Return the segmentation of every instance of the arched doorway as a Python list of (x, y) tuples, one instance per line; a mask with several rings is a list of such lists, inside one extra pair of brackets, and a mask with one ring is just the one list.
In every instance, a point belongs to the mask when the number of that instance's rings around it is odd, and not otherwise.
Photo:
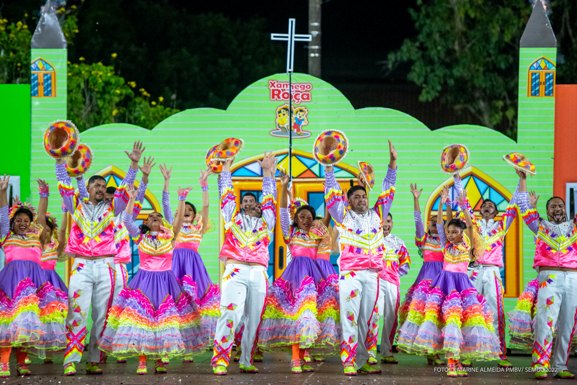
[[(484, 199), (490, 199), (496, 203), (499, 213), (495, 219), (500, 220), (512, 196), (512, 194), (499, 183), (491, 177), (475, 167), (470, 167), (461, 176), (463, 185), (467, 193), (471, 206), (475, 212), (476, 216), (480, 217), (480, 207)], [(522, 222), (519, 218), (519, 212), (505, 237), (504, 246), (504, 267), (501, 271), (501, 276), (505, 290), (505, 297), (514, 298), (519, 296), (521, 288), (520, 286), (523, 281), (522, 257), (521, 252), (522, 228)], [(427, 203), (425, 213), (427, 218), (436, 213), (440, 200), (440, 196), (443, 186), (449, 186), (451, 200), (456, 201), (457, 194), (452, 177), (437, 187), (431, 195)], [(453, 209), (457, 209), (456, 204)]]
[[(325, 213), (324, 190), (324, 166), (318, 163), (310, 153), (298, 150), (292, 151), (293, 198), (302, 198), (315, 208), (317, 215), (321, 216)], [(262, 170), (257, 160), (262, 160), (263, 154), (242, 160), (232, 166), (231, 170), (234, 189), (238, 200), (236, 204), (240, 204), (240, 199), (246, 192), (253, 192), (260, 201), (262, 190)], [(273, 280), (280, 276), (286, 267), (287, 263), (287, 249), (283, 239), (282, 232), (278, 219), (269, 248), (270, 257), (268, 269), (268, 275)], [(343, 189), (348, 189), (352, 180), (356, 179), (358, 172), (357, 168), (342, 162), (334, 167), (335, 175), (337, 180)], [(282, 150), (273, 153), (277, 159), (278, 167), (288, 171), (288, 150)], [(223, 245), (224, 223), (220, 217), (220, 245)], [(280, 188), (280, 182), (277, 181), (277, 188)], [(279, 172), (277, 169), (277, 177)]]
[(530, 65), (528, 73), (528, 97), (553, 97), (555, 92), (556, 74), (556, 70), (555, 66), (551, 60), (545, 57), (541, 57)]

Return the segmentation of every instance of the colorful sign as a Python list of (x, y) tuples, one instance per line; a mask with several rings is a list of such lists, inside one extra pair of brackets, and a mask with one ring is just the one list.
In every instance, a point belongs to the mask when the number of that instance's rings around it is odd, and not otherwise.
[[(311, 136), (310, 131), (304, 131), (303, 127), (308, 125), (308, 107), (301, 105), (301, 103), (307, 103), (312, 101), (312, 83), (308, 82), (296, 83), (292, 83), (289, 87), (289, 82), (273, 80), (268, 80), (269, 98), (272, 101), (287, 101), (277, 107), (275, 113), (275, 128), (269, 133), (273, 136), (278, 137), (288, 137), (290, 128), (293, 132), (293, 138), (306, 138)], [(292, 99), (292, 114), (289, 114), (290, 108), (288, 101)]]

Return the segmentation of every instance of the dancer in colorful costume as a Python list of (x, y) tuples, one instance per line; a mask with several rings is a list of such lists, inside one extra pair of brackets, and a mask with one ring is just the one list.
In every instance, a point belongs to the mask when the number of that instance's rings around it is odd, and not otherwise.
[[(514, 309), (508, 313), (509, 322), (508, 323), (510, 340), (509, 341), (510, 348), (527, 352), (532, 352), (534, 339), (534, 332), (535, 316), (537, 309), (537, 303), (539, 287), (539, 279), (535, 278), (529, 282), (518, 298), (515, 305)], [(539, 196), (533, 192), (529, 192), (529, 203), (531, 208), (536, 209)], [(575, 334), (571, 343), (573, 351), (576, 345)]]
[[(110, 303), (110, 307), (117, 297), (121, 290), (126, 287), (128, 280), (128, 273), (126, 265), (132, 261), (132, 252), (129, 235), (125, 225), (122, 222), (122, 212), (120, 214), (114, 217), (114, 240), (117, 251), (114, 256), (115, 274), (115, 282), (113, 299)], [(143, 161), (143, 165), (138, 168), (142, 171), (142, 176), (137, 193), (136, 200), (133, 211), (133, 218), (136, 219), (142, 208), (141, 202), (143, 201), (146, 191), (151, 169), (154, 166), (152, 157), (145, 157)], [(83, 176), (82, 175), (76, 178), (78, 186), (79, 195), (79, 199), (88, 199), (88, 194)], [(105, 199), (112, 203), (117, 189), (112, 186), (106, 187)], [(100, 360), (101, 364), (106, 363), (107, 359), (105, 352), (101, 351)], [(126, 363), (125, 359), (118, 359), (116, 363)], [(93, 337), (91, 333), (89, 342), (89, 346)]]
[[(378, 319), (383, 319), (383, 327), (381, 335), (380, 354), (380, 362), (387, 364), (399, 364), (393, 354), (392, 349), (397, 327), (399, 303), (399, 295), (400, 277), (407, 274), (411, 264), (409, 253), (403, 240), (391, 233), (393, 225), (393, 219), (390, 212), (383, 223), (383, 230), (385, 249), (385, 253), (383, 259), (383, 267), (380, 273), (379, 289), (380, 289), (378, 304), (375, 310), (378, 315), (377, 319), (373, 323), (374, 327), (372, 332), (378, 336), (379, 332), (378, 327)], [(369, 350), (370, 358), (368, 363), (378, 364), (376, 340)]]
[[(481, 219), (476, 219), (473, 209), (469, 206), (463, 209), (468, 210), (478, 233), (483, 237), (485, 248), (483, 253), (477, 258), (469, 269), (469, 278), (477, 290), (485, 299), (493, 315), (494, 329), (498, 334), (501, 345), (501, 355), (497, 366), (504, 367), (512, 367), (511, 363), (507, 359), (506, 353), (507, 349), (505, 339), (504, 289), (502, 282), (500, 269), (504, 266), (504, 258), (503, 247), (506, 234), (517, 215), (517, 194), (516, 190), (500, 220), (494, 220), (498, 213), (497, 204), (486, 198), (480, 206)], [(454, 174), (455, 186), (458, 195), (462, 195), (463, 189), (461, 180), (458, 174)], [(518, 169), (516, 173), (523, 173)], [(463, 361), (464, 365), (470, 363)]]
[(313, 347), (330, 348), (337, 346), (339, 339), (334, 318), (331, 331), (326, 328), (321, 332), (321, 323), (319, 319), (319, 308), (329, 305), (318, 302), (322, 299), (326, 302), (337, 298), (336, 286), (325, 283), (323, 275), (315, 261), (317, 254), (329, 252), (330, 240), (328, 230), (320, 220), (316, 220), (316, 212), (313, 207), (303, 202), (290, 204), (295, 209), (289, 214), (290, 207), (287, 207), (287, 189), (289, 182), (289, 176), (285, 175), (281, 178), (280, 213), (281, 226), (286, 243), (290, 249), (292, 258), (281, 276), (275, 280), (267, 296), (266, 305), (259, 331), (259, 346), (263, 350), (292, 347), (291, 373), (312, 372), (313, 368), (304, 362), (305, 350)]
[(340, 317), (342, 330), (341, 357), (345, 375), (353, 376), (359, 373), (380, 373), (380, 369), (371, 366), (367, 361), (369, 357), (368, 350), (375, 342), (377, 336), (370, 332), (379, 294), (379, 273), (382, 269), (384, 252), (382, 222), (387, 216), (393, 200), (395, 188), (397, 152), (389, 140), (390, 161), (387, 174), (383, 181), (382, 190), (374, 207), (369, 209), (366, 189), (361, 186), (353, 186), (347, 193), (348, 205), (335, 178), (332, 166), (325, 166), (325, 198), (326, 204), (339, 232), (339, 240), (341, 255), (339, 260), (340, 268), (339, 293), (340, 297)]
[[(440, 242), (436, 226), (437, 216), (432, 214), (428, 221), (427, 233), (422, 220), (419, 198), (422, 193), (422, 189), (418, 189), (417, 184), (411, 184), (410, 186), (414, 204), (414, 216), (416, 232), (415, 239), (415, 243), (423, 259), (423, 263), (418, 275), (414, 282), (409, 289), (399, 311), (399, 324), (403, 324), (407, 317), (415, 289), (419, 286), (421, 282), (426, 281), (423, 285), (428, 286), (432, 281), (442, 271), (444, 257), (443, 252), (443, 248)], [(443, 365), (446, 363), (437, 355), (428, 355), (427, 359), (428, 365)]]
[(244, 322), (244, 331), (242, 335), (241, 348), (242, 352), (239, 365), (240, 371), (244, 373), (257, 373), (258, 369), (252, 364), (252, 354), (256, 344), (256, 337), (265, 303), (268, 281), (266, 270), (269, 259), (268, 247), (270, 240), (270, 233), (275, 228), (276, 214), (276, 184), (274, 178), (276, 159), (272, 154), (265, 154), (263, 160), (259, 162), (263, 172), (262, 195), (262, 218), (258, 213), (255, 201), (242, 207), (239, 211), (232, 183), (230, 169), (233, 159), (229, 158), (225, 161), (219, 181), (221, 200), (221, 209), (225, 224), (225, 239), (220, 254), (220, 260), (226, 263), (222, 279), (220, 307), (220, 317), (217, 323), (214, 341), (214, 349), (211, 363), (214, 375), (226, 375), (236, 330), (242, 318)]
[[(175, 237), (172, 225), (156, 212), (151, 213), (140, 228), (135, 223), (132, 215), (136, 194), (133, 189), (131, 198), (122, 219), (131, 236), (138, 245), (140, 260), (140, 269), (116, 298), (109, 312), (106, 328), (100, 342), (100, 349), (119, 358), (139, 356), (138, 374), (147, 374), (147, 358), (156, 359), (155, 373), (167, 373), (167, 368), (162, 359), (180, 356), (207, 349), (206, 333), (200, 327), (200, 315), (192, 308), (193, 301), (179, 284), (171, 268)], [(178, 189), (179, 207), (174, 229), (178, 232), (184, 218), (184, 203), (190, 189)]]
[(546, 202), (547, 219), (541, 218), (536, 209), (531, 207), (526, 187), (526, 174), (520, 174), (519, 199), (519, 204), (524, 221), (536, 236), (535, 245), (536, 249), (533, 267), (538, 270), (539, 289), (537, 295), (537, 309), (534, 322), (534, 340), (532, 356), (532, 365), (537, 379), (547, 378), (550, 369), (556, 372), (555, 377), (565, 379), (575, 378), (574, 374), (569, 371), (567, 365), (571, 340), (573, 339), (575, 328), (575, 315), (577, 311), (577, 297), (574, 292), (577, 285), (577, 232), (576, 217), (568, 220), (566, 214), (565, 203), (561, 197), (552, 197)]
[[(180, 283), (194, 301), (195, 307), (200, 312), (202, 328), (210, 344), (214, 335), (219, 312), (220, 291), (218, 286), (212, 282), (198, 250), (203, 235), (208, 229), (209, 200), (208, 185), (207, 179), (211, 172), (207, 170), (202, 172), (199, 180), (202, 191), (202, 212), (198, 215), (194, 204), (185, 201), (184, 221), (177, 235), (173, 257), (172, 269)], [(168, 222), (172, 224), (173, 216), (168, 197), (169, 181), (172, 170), (161, 165), (161, 171), (164, 177), (163, 204), (164, 215)], [(193, 358), (190, 354), (184, 357), (185, 362), (192, 362)]]
[[(429, 285), (427, 281), (421, 281), (414, 290), (406, 319), (400, 328), (397, 343), (399, 349), (411, 354), (427, 355), (444, 354), (449, 359), (447, 375), (453, 377), (468, 375), (460, 363), (461, 359), (473, 358), (483, 360), (498, 359), (500, 352), (500, 344), (493, 328), (492, 315), (484, 299), (476, 290), (470, 281), (466, 272), (471, 258), (471, 249), (479, 250), (483, 246), (480, 236), (475, 234), (469, 211), (465, 210), (464, 214), (467, 225), (459, 219), (451, 219), (444, 229), (442, 212), (444, 203), (448, 197), (448, 190), (445, 186), (442, 193), (437, 215), (437, 229), (444, 252), (444, 261), (443, 270)], [(464, 193), (460, 200), (460, 207), (466, 207), (467, 201)]]
[[(40, 264), (46, 275), (46, 281), (51, 283), (55, 288), (61, 292), (60, 295), (67, 298), (68, 289), (60, 276), (55, 270), (57, 262), (64, 260), (63, 253), (66, 242), (66, 234), (65, 232), (67, 224), (66, 219), (68, 214), (64, 213), (62, 223), (62, 229), (60, 230), (56, 220), (52, 215), (46, 212), (46, 226), (42, 236), (43, 249)], [(47, 352), (44, 363), (49, 364), (53, 363), (52, 353)], [(60, 323), (55, 327), (60, 328)], [(28, 358), (26, 363), (30, 363)]]
[[(63, 251), (65, 245), (61, 245), (66, 240), (61, 237), (63, 233), (59, 228), (56, 219), (48, 213), (46, 213), (46, 227), (42, 235), (42, 242), (44, 246), (41, 258), (41, 266), (44, 270), (47, 276), (46, 280), (65, 294), (69, 291), (68, 290), (64, 282), (55, 270), (56, 265)], [(65, 227), (67, 223), (63, 222), (63, 226)]]
[(91, 309), (93, 322), (90, 341), (88, 345), (86, 370), (87, 374), (101, 374), (103, 370), (99, 367), (100, 351), (97, 345), (105, 325), (107, 311), (112, 303), (115, 283), (115, 272), (114, 257), (117, 253), (114, 235), (114, 217), (123, 211), (128, 200), (126, 186), (133, 184), (138, 168), (138, 163), (144, 150), (142, 143), (136, 141), (130, 153), (126, 152), (132, 163), (112, 202), (105, 199), (106, 181), (102, 176), (95, 175), (90, 178), (87, 185), (88, 198), (74, 200), (73, 188), (65, 166), (66, 159), (56, 159), (56, 173), (59, 183), (59, 189), (65, 208), (72, 216), (72, 223), (66, 251), (74, 257), (69, 284), (69, 311), (67, 321), (67, 345), (64, 355), (64, 375), (76, 375), (76, 363), (80, 362), (85, 348), (85, 339), (87, 334), (86, 317)]
[(43, 233), (48, 227), (46, 223), (46, 211), (48, 203), (49, 187), (44, 181), (38, 179), (40, 200), (37, 215), (34, 215), (33, 208), (18, 202), (9, 212), (7, 202), (7, 191), (9, 183), (9, 177), (0, 178), (0, 235), (6, 258), (6, 265), (0, 272), (0, 377), (10, 377), (9, 361), (10, 355), (13, 349), (16, 357), (18, 375), (31, 375), (30, 370), (25, 361), (28, 352), (44, 359), (46, 352), (62, 350), (66, 345), (66, 333), (64, 324), (68, 308), (68, 300), (65, 292), (53, 286), (47, 279), (46, 273), (41, 269), (41, 262)]

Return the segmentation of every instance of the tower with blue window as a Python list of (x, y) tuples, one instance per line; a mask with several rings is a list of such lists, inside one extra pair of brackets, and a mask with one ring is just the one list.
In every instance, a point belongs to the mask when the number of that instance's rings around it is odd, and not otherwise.
[[(45, 178), (49, 175), (54, 175), (54, 162), (45, 152), (43, 144), (43, 138), (46, 128), (53, 122), (57, 120), (65, 120), (67, 116), (67, 57), (66, 40), (59, 23), (54, 6), (49, 0), (45, 5), (31, 42), (31, 74), (30, 85), (31, 107), (31, 149), (32, 157), (39, 156), (45, 160), (38, 165), (31, 168), (30, 180), (33, 181), (37, 178)], [(57, 271), (66, 278), (68, 270), (61, 264), (57, 264)], [(60, 221), (60, 211), (52, 210), (56, 216)]]
[[(550, 158), (555, 152), (555, 118), (557, 41), (546, 12), (541, 1), (536, 1), (520, 41), (519, 58), (518, 123), (518, 137), (517, 142), (523, 145), (525, 153), (531, 153), (531, 160), (534, 164), (539, 166), (536, 177), (530, 179), (531, 188), (543, 188), (547, 190), (542, 195), (549, 196), (553, 195), (554, 168)], [(525, 257), (532, 259), (534, 251), (534, 243), (532, 237), (524, 237), (522, 247)], [(535, 274), (531, 263), (526, 263), (519, 267), (527, 281), (533, 278)]]

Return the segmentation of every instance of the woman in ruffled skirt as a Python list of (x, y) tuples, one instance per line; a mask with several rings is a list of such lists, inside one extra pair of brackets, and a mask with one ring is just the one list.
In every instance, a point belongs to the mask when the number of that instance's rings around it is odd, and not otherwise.
[(0, 231), (7, 264), (0, 272), (0, 377), (10, 376), (9, 362), (10, 354), (14, 350), (17, 363), (17, 371), (19, 375), (30, 375), (31, 373), (25, 362), (27, 354), (33, 354), (45, 359), (46, 352), (62, 350), (66, 347), (65, 321), (68, 309), (68, 299), (66, 293), (47, 281), (45, 272), (41, 268), (41, 257), (44, 246), (42, 242), (46, 224), (46, 212), (48, 201), (48, 185), (42, 180), (38, 180), (40, 199), (37, 216), (31, 207), (18, 202), (9, 212), (7, 204), (7, 191), (9, 178), (5, 177), (0, 180)]
[(509, 321), (509, 330), (510, 340), (509, 345), (511, 349), (526, 351), (531, 352), (533, 348), (534, 334), (533, 322), (537, 308), (537, 303), (539, 284), (539, 279), (534, 279), (528, 283), (525, 289), (518, 298), (514, 309), (508, 313)]
[(301, 201), (292, 205), (294, 223), (290, 225), (290, 217), (287, 199), (288, 176), (283, 176), (281, 180), (282, 188), (280, 195), (280, 219), (285, 241), (291, 251), (292, 259), (283, 273), (274, 283), (269, 290), (259, 332), (259, 347), (263, 350), (271, 350), (290, 347), (292, 351), (291, 369), (292, 373), (303, 373), (314, 369), (303, 361), (306, 350), (312, 348), (320, 351), (333, 350), (339, 345), (340, 340), (338, 326), (338, 290), (335, 282), (325, 279), (315, 260), (318, 254), (330, 253), (330, 237), (327, 229), (321, 221), (317, 220), (314, 208)]
[[(413, 294), (416, 288), (420, 285), (425, 287), (433, 281), (438, 275), (442, 271), (444, 258), (443, 251), (436, 225), (436, 215), (432, 215), (429, 219), (427, 233), (425, 230), (421, 215), (419, 200), (422, 190), (415, 184), (411, 184), (411, 190), (414, 200), (414, 216), (416, 231), (415, 242), (423, 259), (423, 263), (418, 275), (406, 294), (405, 298), (399, 309), (399, 324), (403, 324), (406, 320), (410, 304), (413, 298)], [(427, 360), (429, 365), (443, 365), (446, 363), (437, 355), (428, 355)]]
[[(167, 370), (163, 358), (179, 357), (204, 350), (208, 347), (206, 332), (200, 328), (200, 316), (193, 308), (191, 297), (181, 288), (171, 268), (172, 256), (175, 236), (171, 225), (157, 212), (151, 213), (139, 230), (132, 217), (132, 213), (136, 192), (132, 189), (130, 201), (122, 218), (132, 238), (138, 237), (137, 241), (140, 258), (140, 266), (139, 270), (115, 300), (109, 311), (107, 322), (100, 344), (100, 349), (118, 358), (139, 357), (138, 374), (147, 374), (146, 359), (151, 358), (156, 359), (155, 372), (164, 374)], [(179, 189), (179, 215), (175, 224), (177, 232), (184, 217), (184, 202), (188, 193), (188, 189)]]
[[(467, 274), (467, 269), (471, 256), (471, 238), (474, 250), (482, 250), (480, 237), (472, 231), (472, 223), (469, 213), (464, 210), (467, 225), (458, 219), (449, 220), (446, 230), (443, 225), (442, 208), (448, 197), (448, 191), (446, 187), (442, 194), (437, 217), (437, 228), (443, 249), (444, 257), (443, 270), (430, 284), (426, 281), (420, 282), (414, 290), (405, 322), (400, 326), (397, 345), (399, 349), (411, 354), (425, 355), (444, 354), (448, 359), (448, 377), (468, 376), (460, 363), (460, 359), (499, 360), (500, 344), (493, 328), (492, 315), (488, 309), (484, 299), (473, 286)], [(461, 207), (465, 207), (466, 195), (461, 196)]]
[[(60, 297), (64, 298), (67, 297), (68, 289), (66, 285), (60, 276), (55, 270), (56, 265), (64, 250), (66, 243), (65, 232), (60, 230), (55, 217), (47, 213), (46, 216), (46, 226), (42, 236), (44, 246), (40, 264), (46, 275), (46, 281), (52, 284)], [(52, 354), (48, 353), (43, 361), (48, 364), (53, 362)], [(66, 212), (63, 216), (62, 228), (66, 229)], [(61, 326), (55, 325), (56, 329)]]
[[(190, 202), (185, 202), (184, 211), (184, 218), (181, 228), (176, 237), (172, 263), (172, 269), (183, 289), (193, 298), (195, 309), (200, 313), (202, 329), (206, 332), (207, 340), (211, 343), (215, 333), (216, 323), (219, 317), (220, 290), (218, 285), (213, 283), (198, 251), (203, 235), (208, 229), (209, 201), (208, 184), (207, 179), (211, 173), (210, 168), (202, 172), (199, 180), (202, 191), (202, 214), (197, 214), (196, 207)], [(172, 170), (160, 165), (161, 171), (164, 177), (163, 204), (164, 216), (169, 223), (173, 223), (173, 217), (168, 196), (169, 182)], [(193, 362), (193, 356), (189, 355), (184, 357), (184, 362)]]

